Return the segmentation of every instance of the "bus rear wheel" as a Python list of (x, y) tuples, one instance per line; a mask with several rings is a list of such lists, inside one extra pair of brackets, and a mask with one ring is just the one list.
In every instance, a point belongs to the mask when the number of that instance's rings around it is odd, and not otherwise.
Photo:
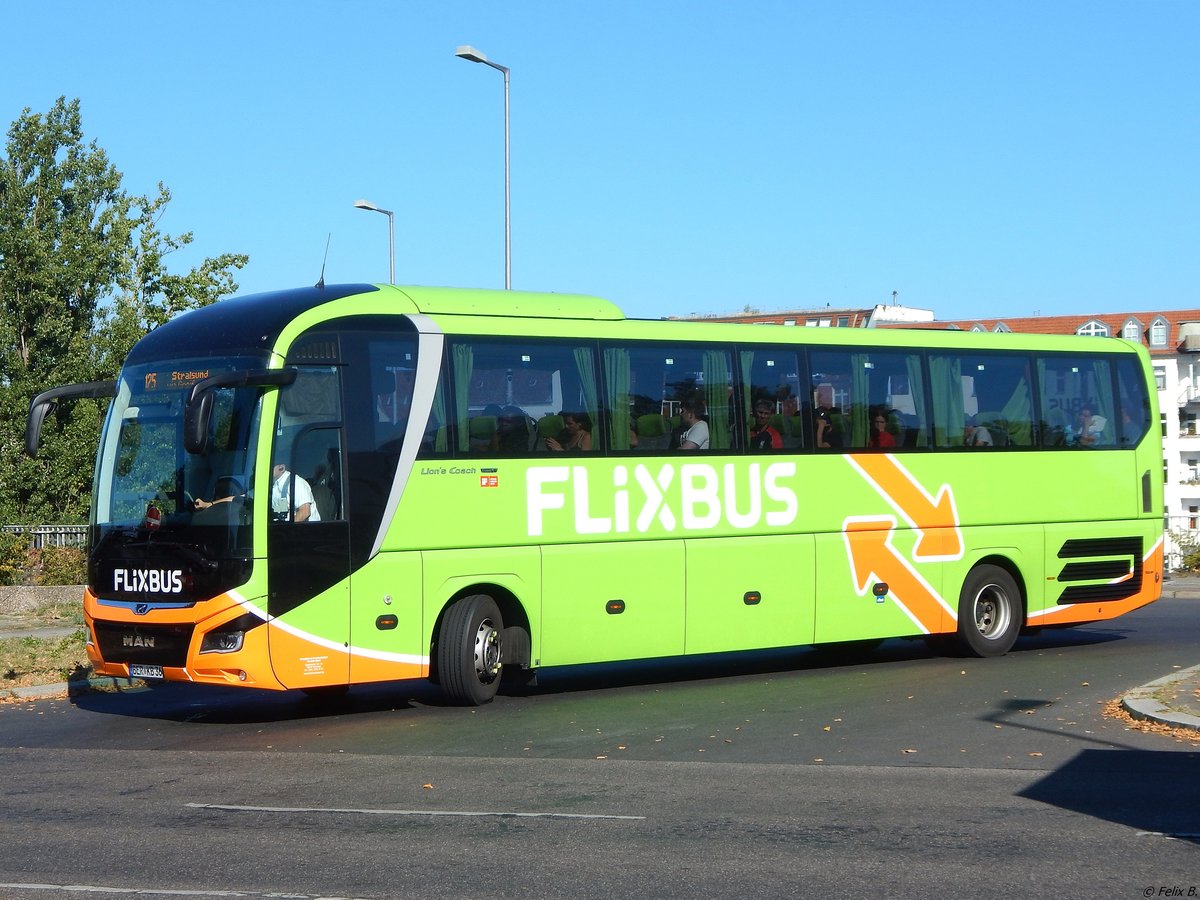
[(962, 587), (958, 608), (958, 640), (964, 651), (979, 657), (994, 657), (1003, 655), (1009, 651), (1015, 642), (1021, 628), (1022, 606), (1020, 591), (1014, 579), (1005, 569), (992, 565), (984, 564), (972, 569)]
[(450, 701), (460, 705), (481, 705), (495, 698), (501, 680), (503, 620), (495, 601), (487, 595), (471, 595), (455, 601), (444, 614), (437, 647), (438, 674), (443, 690)]

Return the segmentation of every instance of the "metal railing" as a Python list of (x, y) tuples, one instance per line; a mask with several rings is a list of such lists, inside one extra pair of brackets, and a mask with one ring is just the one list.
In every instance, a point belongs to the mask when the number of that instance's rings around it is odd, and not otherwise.
[(1165, 515), (1165, 529), (1164, 542), (1165, 564), (1167, 571), (1176, 571), (1184, 567), (1184, 559), (1200, 548), (1200, 513), (1186, 515)]
[(28, 537), (30, 548), (36, 550), (48, 547), (82, 547), (86, 544), (87, 526), (81, 525), (0, 525), (0, 532), (16, 534), (24, 534)]

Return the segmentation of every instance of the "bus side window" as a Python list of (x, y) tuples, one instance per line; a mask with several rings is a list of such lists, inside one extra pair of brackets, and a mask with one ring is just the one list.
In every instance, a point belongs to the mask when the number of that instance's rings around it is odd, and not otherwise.
[[(681, 434), (687, 427), (680, 418), (685, 401), (699, 407), (694, 411), (705, 424), (708, 435), (705, 450), (727, 451), (741, 445), (745, 439), (739, 434), (742, 417), (733, 405), (733, 369), (731, 348), (726, 345), (648, 343), (608, 346), (602, 349), (605, 368), (601, 380), (607, 391), (610, 449), (617, 451), (634, 449), (641, 453), (673, 452), (678, 448)], [(670, 424), (666, 434), (659, 428), (663, 421)]]
[[(526, 337), (501, 338), (459, 338), (450, 343), (444, 382), (453, 386), (453, 392), (439, 391), (432, 417), (454, 425), (454, 453), (463, 454), (516, 457), (542, 454), (553, 448), (545, 440), (562, 436), (543, 433), (555, 419), (575, 412), (579, 420), (593, 426), (599, 419), (599, 402), (594, 345), (579, 339), (533, 339)], [(449, 449), (445, 433), (435, 435), (435, 451)], [(452, 405), (445, 397), (452, 396)]]
[[(797, 450), (804, 446), (805, 427), (800, 408), (800, 398), (805, 393), (801, 386), (800, 367), (795, 348), (760, 346), (747, 346), (739, 351), (739, 370), (744, 376), (741, 386), (741, 416), (747, 427), (750, 452)], [(769, 418), (764, 422), (760, 421), (757, 411), (769, 407)]]
[(1075, 354), (1045, 354), (1037, 360), (1042, 408), (1043, 446), (1087, 449), (1116, 446), (1119, 410), (1114, 389), (1113, 361), (1105, 357)]
[(814, 445), (818, 451), (838, 451), (850, 448), (867, 446), (868, 424), (865, 407), (860, 410), (865, 399), (857, 389), (850, 349), (839, 349), (811, 353), (811, 393)]
[[(932, 391), (935, 446), (943, 449), (968, 446), (998, 449), (1013, 446), (1032, 446), (1034, 433), (1030, 360), (1023, 354), (937, 352), (929, 355), (930, 376)], [(976, 430), (987, 435), (986, 443), (979, 441)]]
[(1145, 382), (1141, 368), (1135, 360), (1122, 357), (1117, 364), (1117, 369), (1120, 403), (1120, 433), (1119, 442), (1122, 447), (1135, 447), (1146, 433), (1149, 418), (1149, 397), (1145, 388)]

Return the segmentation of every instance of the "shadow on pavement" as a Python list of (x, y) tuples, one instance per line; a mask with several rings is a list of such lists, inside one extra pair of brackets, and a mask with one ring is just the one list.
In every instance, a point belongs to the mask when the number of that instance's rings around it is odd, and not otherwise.
[(1069, 762), (1018, 794), (1022, 797), (1150, 833), (1200, 844), (1200, 762), (1200, 754), (1173, 751), (1111, 750), (1083, 750)]
[(103, 715), (200, 724), (235, 725), (295, 721), (359, 713), (369, 713), (443, 704), (441, 694), (436, 686), (425, 682), (400, 682), (355, 687), (344, 695), (328, 698), (310, 697), (300, 691), (279, 692), (239, 688), (227, 688), (172, 682), (119, 692), (92, 692), (70, 697), (70, 702), (78, 708)]

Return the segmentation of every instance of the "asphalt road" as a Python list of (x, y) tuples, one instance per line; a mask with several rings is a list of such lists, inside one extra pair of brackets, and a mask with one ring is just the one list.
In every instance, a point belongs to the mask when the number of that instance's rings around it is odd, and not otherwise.
[(0, 706), (0, 898), (152, 896), (431, 897), (862, 897), (866, 896), (1085, 897), (1200, 896), (1200, 756), (1192, 744), (1132, 730), (1102, 716), (1102, 705), (1130, 688), (1200, 661), (1200, 600), (1171, 599), (1114, 621), (1022, 639), (1013, 653), (997, 661), (938, 657), (919, 642), (892, 641), (859, 655), (806, 650), (548, 673), (535, 691), (473, 710), (442, 706), (435, 690), (420, 685), (354, 690), (335, 713), (300, 697), (166, 685), (140, 692)]

